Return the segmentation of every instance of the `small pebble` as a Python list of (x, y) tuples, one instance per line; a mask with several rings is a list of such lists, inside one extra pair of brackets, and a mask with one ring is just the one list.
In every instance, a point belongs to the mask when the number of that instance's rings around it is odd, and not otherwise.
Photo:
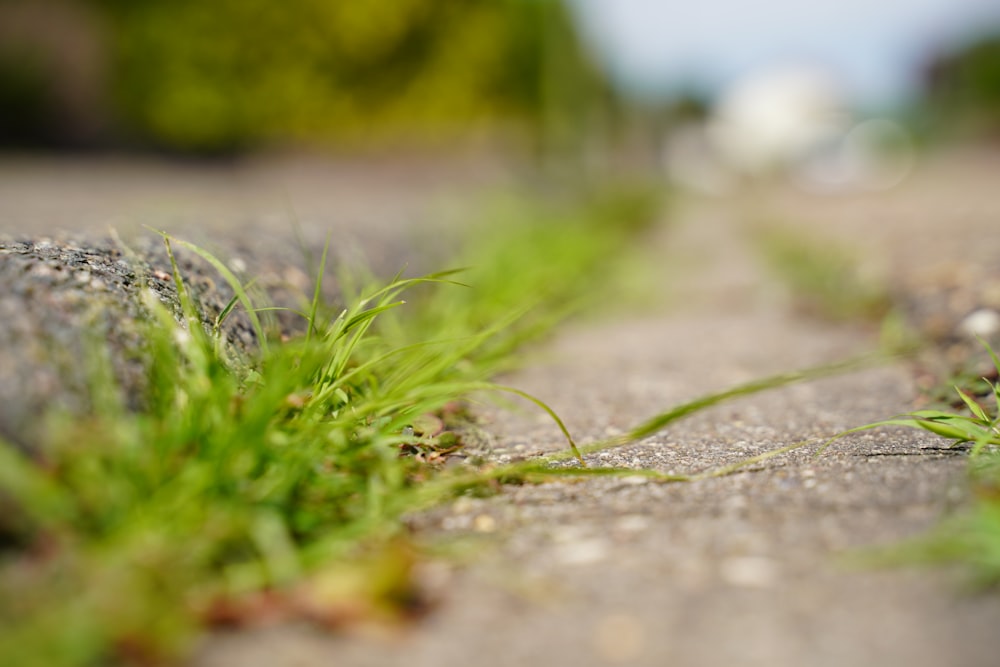
[(646, 635), (641, 619), (631, 614), (625, 613), (613, 613), (599, 619), (594, 630), (593, 637), (594, 647), (596, 651), (605, 661), (613, 663), (622, 663), (634, 661), (641, 657), (645, 647)]
[(635, 514), (623, 516), (617, 520), (615, 526), (618, 531), (626, 533), (637, 533), (646, 530), (649, 526), (649, 520), (644, 516)]
[(453, 513), (457, 515), (470, 513), (473, 509), (474, 505), (474, 501), (467, 497), (461, 497), (454, 502), (451, 509)]
[(607, 559), (609, 550), (608, 544), (605, 540), (597, 538), (569, 542), (559, 545), (556, 551), (555, 559), (563, 565), (586, 565), (599, 563)]
[(1000, 331), (1000, 315), (994, 310), (986, 308), (981, 308), (966, 316), (959, 325), (959, 331), (963, 334), (970, 337), (988, 337), (993, 335)]
[(641, 475), (632, 475), (623, 478), (621, 480), (623, 484), (631, 486), (638, 486), (647, 484), (649, 481), (649, 477)]
[(766, 588), (772, 586), (778, 578), (778, 571), (777, 564), (771, 558), (748, 556), (726, 558), (720, 565), (720, 574), (724, 581), (733, 586), (748, 588)]
[(496, 520), (491, 516), (487, 514), (483, 514), (475, 517), (473, 524), (473, 528), (476, 532), (485, 533), (490, 533), (495, 532), (497, 525)]

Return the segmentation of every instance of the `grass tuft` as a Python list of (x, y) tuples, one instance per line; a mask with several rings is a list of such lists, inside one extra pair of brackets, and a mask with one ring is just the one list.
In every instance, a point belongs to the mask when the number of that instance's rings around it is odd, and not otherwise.
[[(973, 585), (978, 588), (1000, 586), (1000, 385), (983, 378), (990, 391), (988, 404), (984, 405), (971, 394), (956, 386), (955, 391), (968, 413), (951, 412), (940, 410), (920, 410), (845, 431), (830, 439), (819, 448), (817, 455), (846, 435), (884, 426), (899, 426), (920, 429), (951, 441), (951, 446), (969, 448), (969, 477), (973, 493), (973, 506), (963, 513), (948, 520), (928, 535), (892, 548), (864, 555), (865, 562), (898, 564), (903, 563), (938, 564), (948, 562), (964, 564), (971, 574)], [(1000, 358), (985, 341), (981, 341), (999, 372)]]
[[(50, 414), (47, 438), (29, 453), (0, 440), (0, 664), (52, 667), (124, 663), (149, 664), (181, 656), (204, 624), (251, 622), (261, 615), (303, 617), (333, 626), (361, 617), (390, 618), (412, 614), (421, 605), (408, 574), (414, 555), (399, 517), (483, 482), (474, 469), (451, 470), (432, 463), (461, 444), (459, 432), (434, 433), (448, 405), (484, 388), (523, 395), (554, 417), (574, 448), (566, 427), (543, 402), (516, 389), (491, 385), (489, 379), (514, 364), (513, 352), (574, 310), (640, 230), (635, 225), (655, 212), (655, 199), (618, 196), (571, 206), (521, 206), (503, 213), (503, 223), (478, 232), (477, 249), (489, 234), (489, 252), (465, 253), (469, 269), (393, 280), (344, 297), (345, 307), (332, 308), (320, 299), (326, 251), (317, 268), (316, 287), (303, 312), (304, 334), (288, 341), (270, 340), (257, 315), (270, 307), (256, 302), (220, 258), (162, 232), (180, 304), (180, 320), (151, 294), (142, 300), (147, 317), (142, 355), (148, 371), (143, 410), (127, 411), (98, 340), (90, 359), (94, 410), (88, 415)], [(199, 255), (227, 281), (236, 296), (207, 325), (173, 257), (175, 243)], [(238, 308), (246, 311), (260, 345), (255, 359), (237, 359), (225, 344), (221, 323)]]
[(760, 225), (751, 232), (756, 246), (771, 272), (791, 290), (797, 308), (807, 314), (838, 322), (879, 321), (889, 313), (890, 300), (884, 286), (862, 274), (859, 270), (856, 251), (785, 226), (768, 224)]

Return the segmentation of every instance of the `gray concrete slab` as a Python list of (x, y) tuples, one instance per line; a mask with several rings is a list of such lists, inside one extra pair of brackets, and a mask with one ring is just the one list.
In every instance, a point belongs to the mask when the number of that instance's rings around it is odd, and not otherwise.
[[(479, 535), (481, 549), (468, 565), (434, 570), (444, 599), (438, 612), (394, 639), (329, 637), (303, 626), (288, 626), (210, 637), (191, 663), (199, 667), (239, 665), (614, 665), (908, 665), (994, 666), (1000, 647), (1000, 597), (962, 594), (954, 571), (847, 568), (843, 554), (920, 535), (965, 502), (964, 457), (927, 434), (890, 429), (847, 437), (821, 459), (802, 449), (731, 477), (668, 485), (634, 478), (588, 479), (510, 488), (490, 499), (462, 499), (412, 521), (428, 534)], [(899, 281), (921, 279), (939, 261), (991, 260), (997, 219), (991, 172), (963, 161), (953, 165), (927, 164), (901, 191), (820, 200), (778, 189), (726, 201), (684, 199), (661, 237), (662, 272), (655, 279), (665, 305), (637, 317), (577, 324), (558, 336), (525, 371), (505, 380), (549, 401), (583, 443), (618, 433), (675, 403), (767, 374), (833, 361), (875, 347), (875, 333), (862, 327), (819, 323), (794, 315), (782, 290), (766, 279), (741, 230), (753, 217), (774, 215), (867, 247), (865, 257)], [(910, 409), (915, 396), (910, 368), (897, 365), (870, 369), (748, 397), (705, 411), (635, 445), (591, 456), (591, 463), (684, 472), (704, 470), (798, 441), (817, 438)], [(531, 410), (522, 413), (490, 412), (499, 453), (529, 454), (563, 447), (557, 429)], [(939, 244), (924, 234), (948, 238)]]

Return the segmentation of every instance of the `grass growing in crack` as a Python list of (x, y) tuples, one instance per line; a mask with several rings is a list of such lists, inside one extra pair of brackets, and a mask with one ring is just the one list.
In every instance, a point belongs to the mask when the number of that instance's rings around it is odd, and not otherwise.
[[(971, 574), (973, 586), (979, 588), (1000, 587), (1000, 385), (983, 378), (983, 382), (989, 387), (988, 398), (982, 402), (974, 395), (955, 386), (954, 390), (968, 412), (963, 414), (941, 410), (920, 410), (845, 431), (826, 442), (816, 453), (821, 453), (838, 439), (849, 434), (884, 426), (900, 426), (925, 430), (951, 441), (954, 447), (964, 446), (969, 448), (969, 477), (974, 500), (971, 508), (945, 521), (928, 535), (895, 547), (868, 554), (862, 557), (864, 561), (889, 564), (912, 563), (938, 564), (948, 562), (964, 564)], [(998, 371), (1000, 371), (1000, 358), (988, 344), (982, 341)]]
[(755, 244), (773, 274), (790, 288), (798, 308), (806, 313), (835, 321), (877, 321), (889, 312), (889, 299), (885, 289), (859, 272), (856, 254), (849, 249), (786, 227), (771, 224), (758, 226), (752, 233)]
[[(924, 430), (969, 448), (969, 477), (975, 500), (970, 510), (945, 522), (929, 535), (900, 546), (866, 555), (864, 559), (893, 564), (904, 562), (940, 563), (955, 562), (967, 565), (977, 587), (1000, 586), (1000, 425), (1000, 388), (989, 380), (963, 371), (953, 378), (954, 401), (945, 401), (946, 386), (934, 391), (932, 398), (964, 408), (968, 412), (960, 413), (946, 409), (920, 410), (846, 431), (822, 445), (818, 455), (840, 437), (882, 426), (902, 426)], [(859, 276), (855, 259), (849, 251), (777, 226), (764, 226), (756, 231), (757, 245), (773, 272), (790, 286), (803, 310), (834, 320), (872, 320), (882, 317), (884, 347), (890, 350), (914, 350), (921, 344), (893, 318), (885, 290)], [(1000, 374), (1000, 358), (983, 342), (996, 368)]]
[[(144, 301), (149, 317), (144, 354), (150, 370), (144, 411), (125, 410), (97, 343), (91, 357), (95, 409), (87, 418), (52, 415), (48, 437), (29, 454), (0, 441), (0, 664), (60, 666), (116, 663), (150, 664), (179, 654), (203, 622), (249, 621), (259, 614), (302, 616), (333, 625), (358, 617), (393, 617), (417, 611), (420, 601), (408, 573), (414, 558), (399, 517), (469, 486), (485, 484), (489, 475), (437, 469), (419, 460), (449, 445), (419, 421), (471, 393), (493, 388), (488, 379), (512, 364), (511, 352), (549, 327), (601, 279), (611, 260), (636, 234), (635, 221), (653, 215), (652, 200), (618, 196), (577, 206), (523, 210), (491, 233), (491, 253), (469, 258), (471, 269), (393, 281), (344, 300), (349, 306), (333, 311), (320, 301), (320, 284), (303, 309), (306, 334), (286, 342), (266, 339), (258, 315), (262, 309), (221, 261), (191, 246), (231, 284), (236, 296), (207, 327), (172, 258), (175, 241), (165, 236), (183, 317), (181, 322), (152, 296)], [(221, 320), (238, 307), (245, 310), (260, 338), (260, 356), (245, 370), (228, 359), (220, 337)], [(407, 449), (421, 456), (400, 456)]]

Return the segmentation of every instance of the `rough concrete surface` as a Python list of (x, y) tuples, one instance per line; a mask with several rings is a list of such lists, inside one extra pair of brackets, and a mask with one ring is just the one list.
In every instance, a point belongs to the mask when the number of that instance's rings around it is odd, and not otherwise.
[[(847, 437), (819, 460), (802, 451), (769, 461), (750, 472), (688, 484), (662, 484), (634, 478), (602, 478), (510, 488), (492, 499), (465, 499), (412, 521), (418, 528), (446, 535), (481, 534), (481, 549), (467, 566), (431, 572), (444, 599), (430, 618), (393, 639), (362, 637), (332, 638), (301, 625), (214, 636), (206, 641), (192, 663), (199, 667), (239, 665), (703, 665), (995, 665), (1000, 647), (1000, 597), (963, 594), (952, 571), (848, 568), (843, 554), (921, 534), (963, 503), (965, 458), (923, 433), (887, 430)], [(925, 165), (898, 191), (818, 199), (776, 188), (729, 200), (682, 199), (657, 243), (663, 308), (631, 318), (579, 323), (557, 337), (524, 372), (506, 380), (549, 401), (584, 443), (615, 434), (677, 402), (767, 374), (841, 359), (875, 346), (875, 332), (852, 326), (835, 326), (795, 317), (782, 290), (768, 281), (744, 239), (745, 226), (768, 215), (853, 244), (896, 285), (923, 284), (930, 274), (993, 260), (1000, 206), (991, 191), (996, 158), (970, 163), (966, 159)], [(687, 472), (707, 469), (804, 439), (817, 438), (910, 409), (915, 396), (910, 368), (899, 365), (856, 372), (741, 399), (693, 416), (636, 445), (592, 456), (591, 463)], [(547, 420), (527, 409), (523, 414), (491, 413), (498, 450), (526, 454), (563, 447), (557, 431)]]
[[(852, 569), (843, 557), (853, 549), (888, 544), (922, 533), (966, 502), (965, 458), (928, 434), (885, 429), (845, 438), (820, 459), (802, 449), (732, 476), (671, 485), (625, 476), (506, 488), (493, 498), (466, 498), (409, 520), (426, 536), (473, 538), (478, 547), (464, 564), (429, 563), (422, 576), (440, 600), (434, 613), (402, 632), (332, 636), (302, 625), (282, 625), (207, 636), (191, 659), (193, 667), (353, 665), (695, 665), (797, 666), (802, 665), (996, 665), (1000, 651), (1000, 596), (964, 594), (951, 570)], [(549, 402), (584, 444), (619, 432), (681, 401), (771, 373), (834, 361), (875, 348), (877, 333), (858, 325), (832, 325), (796, 315), (783, 288), (770, 280), (745, 238), (746, 224), (771, 216), (859, 246), (861, 256), (897, 286), (939, 285), (996, 263), (1000, 201), (994, 194), (1000, 158), (978, 154), (928, 161), (900, 188), (887, 192), (811, 198), (776, 186), (728, 199), (680, 198), (651, 248), (659, 267), (651, 288), (659, 305), (634, 315), (576, 322), (532, 355), (524, 371), (504, 380)], [(911, 409), (915, 395), (911, 369), (901, 364), (855, 372), (746, 397), (692, 416), (637, 444), (591, 456), (590, 463), (681, 472), (705, 470), (798, 441), (818, 438)], [(488, 411), (497, 455), (527, 455), (563, 447), (557, 429), (531, 409), (520, 412)], [(352, 171), (328, 172), (319, 193), (342, 188)], [(44, 185), (18, 170), (24, 188)], [(0, 210), (5, 225), (14, 213)]]
[[(331, 257), (324, 285), (328, 298), (336, 299), (337, 268), (360, 261), (366, 269), (386, 278), (405, 268), (412, 274), (430, 269), (434, 258), (444, 254), (437, 232), (446, 218), (444, 190), (453, 203), (463, 186), (495, 181), (488, 167), (463, 168), (453, 163), (409, 165), (402, 159), (344, 163), (279, 160), (213, 165), (126, 160), (121, 158), (44, 160), (21, 158), (0, 161), (0, 435), (27, 448), (41, 436), (42, 412), (56, 408), (73, 412), (86, 412), (92, 364), (85, 363), (95, 339), (107, 344), (114, 374), (128, 405), (141, 406), (146, 374), (141, 333), (150, 312), (142, 302), (147, 288), (180, 319), (181, 313), (172, 268), (162, 240), (153, 230), (161, 230), (212, 251), (257, 292), (266, 292), (269, 304), (299, 309), (312, 292), (314, 266), (329, 236)], [(209, 328), (234, 294), (231, 288), (207, 262), (174, 241), (173, 248), (179, 271)], [(243, 309), (235, 309), (221, 329), (234, 355), (254, 350), (257, 337)], [(303, 321), (289, 311), (272, 315), (284, 332), (303, 328)]]

